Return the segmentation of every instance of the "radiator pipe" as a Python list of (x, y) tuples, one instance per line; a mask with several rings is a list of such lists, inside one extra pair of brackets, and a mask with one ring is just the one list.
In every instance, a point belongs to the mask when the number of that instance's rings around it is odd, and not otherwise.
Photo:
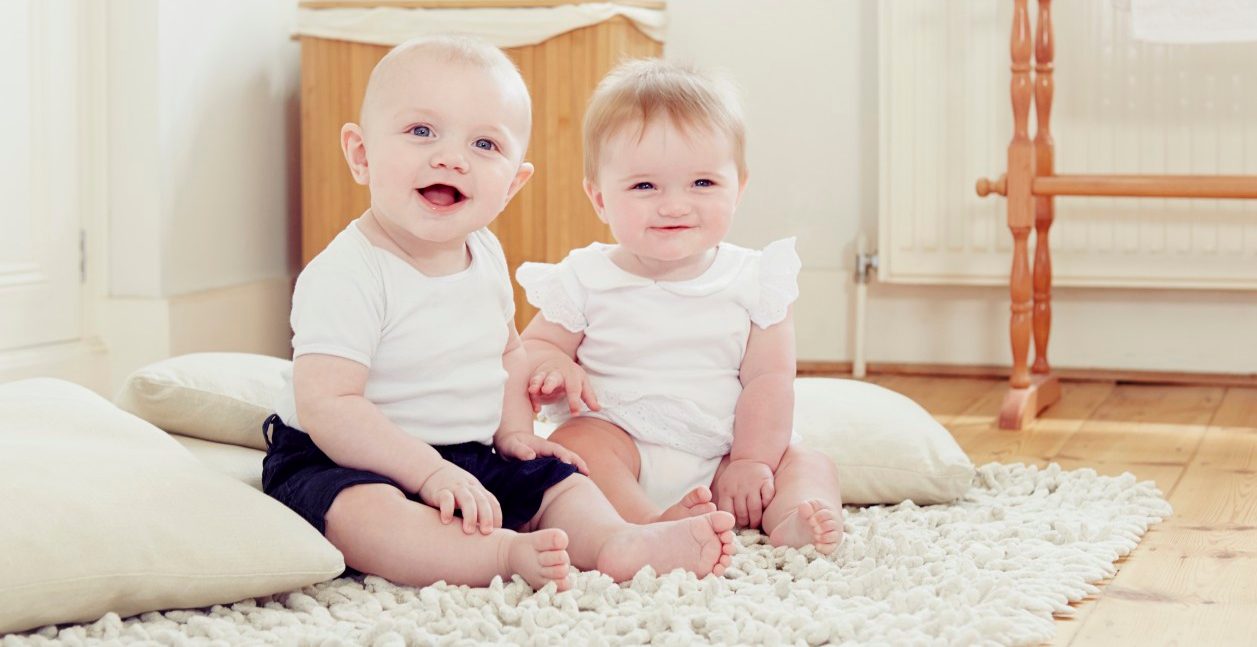
[(860, 379), (866, 376), (865, 343), (867, 292), (868, 284), (873, 274), (878, 268), (878, 257), (876, 252), (869, 254), (867, 237), (862, 232), (858, 238), (854, 277), (855, 281), (855, 315), (852, 370), (853, 377)]

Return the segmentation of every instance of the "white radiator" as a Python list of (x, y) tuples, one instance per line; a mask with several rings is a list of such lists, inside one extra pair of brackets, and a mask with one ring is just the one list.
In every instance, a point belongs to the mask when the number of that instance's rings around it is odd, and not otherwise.
[[(880, 122), (879, 279), (895, 283), (1007, 285), (1012, 241), (1006, 225), (1005, 199), (996, 195), (980, 199), (973, 190), (977, 177), (995, 178), (1006, 170), (1006, 149), (1012, 134), (1009, 57), (1012, 1), (970, 0), (963, 2), (879, 2)], [(1052, 3), (1055, 41), (1055, 90), (1050, 123), (1056, 144), (1056, 173), (1190, 174), (1257, 175), (1257, 44), (1166, 45), (1135, 42), (1130, 35), (1130, 16), (1106, 1), (1064, 0)], [(1055, 285), (1257, 289), (1257, 200), (1228, 200), (1059, 197), (1051, 236)], [(1030, 107), (1030, 137), (1035, 135), (1034, 106)], [(1038, 8), (1030, 1), (1032, 36)]]

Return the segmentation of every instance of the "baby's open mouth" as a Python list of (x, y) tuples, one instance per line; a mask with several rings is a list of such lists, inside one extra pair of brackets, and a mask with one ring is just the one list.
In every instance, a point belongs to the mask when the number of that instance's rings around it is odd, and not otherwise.
[(458, 189), (452, 186), (440, 183), (417, 189), (423, 198), (434, 205), (441, 207), (451, 206), (462, 201), (467, 198)]

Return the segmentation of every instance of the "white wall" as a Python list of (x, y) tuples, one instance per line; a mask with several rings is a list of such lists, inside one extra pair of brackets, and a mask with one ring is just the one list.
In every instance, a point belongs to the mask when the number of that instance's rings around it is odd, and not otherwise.
[(103, 158), (106, 211), (101, 239), (89, 243), (89, 252), (100, 251), (108, 258), (97, 269), (108, 277), (97, 308), (99, 338), (108, 352), (109, 380), (98, 388), (109, 392), (137, 366), (176, 354), (200, 351), (236, 351), (286, 355), (288, 350), (290, 224), (299, 206), (299, 114), (298, 109), (299, 47), (289, 36), (295, 22), (296, 0), (225, 0), (209, 3), (186, 0), (128, 0), (93, 10), (105, 15), (106, 26), (100, 32), (106, 110), (97, 127), (106, 129)]
[(299, 79), (299, 46), (288, 37), (296, 18), (293, 0), (218, 0), (212, 3), (187, 0), (162, 0), (158, 16), (160, 171), (164, 191), (165, 259), (162, 270), (165, 294), (180, 294), (288, 275), (287, 216), (297, 208), (299, 139), (298, 85)]
[(112, 296), (167, 297), (284, 276), (288, 273), (287, 227), (297, 194), (299, 48), (288, 36), (296, 17), (294, 0), (227, 0), (211, 3), (182, 0), (136, 0), (110, 5), (109, 55), (110, 185), (110, 289)]
[[(750, 127), (748, 149), (751, 180), (730, 239), (753, 246), (787, 235), (798, 235), (804, 266), (797, 312), (800, 360), (843, 361), (852, 358), (854, 240), (863, 231), (874, 241), (877, 228), (878, 147), (877, 8), (873, 0), (795, 0), (771, 3), (754, 0), (669, 0), (670, 21), (664, 56), (727, 69), (743, 86)], [(1250, 291), (1129, 290), (1072, 288), (1054, 290), (1054, 316), (1049, 356), (1056, 366), (1175, 371), (1257, 373), (1257, 295)], [(869, 292), (867, 360), (871, 362), (1009, 365), (1007, 288), (892, 285), (873, 283)], [(1070, 225), (1061, 221), (1054, 232)]]

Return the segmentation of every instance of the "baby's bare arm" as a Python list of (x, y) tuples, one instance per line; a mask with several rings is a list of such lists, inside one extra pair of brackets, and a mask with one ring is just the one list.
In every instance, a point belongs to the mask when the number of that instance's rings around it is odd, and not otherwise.
[(745, 356), (740, 369), (740, 374), (743, 390), (736, 404), (733, 446), (730, 461), (749, 460), (763, 463), (775, 472), (790, 441), (793, 425), (794, 394), (793, 386), (797, 370), (792, 308), (782, 321), (764, 330), (752, 325)]
[(445, 461), (431, 446), (405, 432), (386, 418), (380, 410), (363, 396), (368, 373), (368, 367), (351, 360), (328, 355), (311, 354), (298, 357), (293, 363), (293, 381), (298, 418), (302, 427), (331, 459), (341, 466), (371, 471), (393, 479), (409, 493), (415, 493)]
[(508, 376), (504, 399), (502, 416), (498, 435), (507, 432), (526, 431), (532, 434), (534, 413), (527, 394), (527, 384), (530, 374), (530, 364), (528, 355), (513, 322), (508, 322), (508, 341), (503, 354), (503, 363)]
[(521, 338), (528, 355), (528, 373), (533, 373), (540, 365), (548, 360), (563, 359), (574, 360), (577, 349), (583, 339), (583, 333), (572, 333), (560, 325), (546, 320), (541, 314), (537, 314), (522, 333)]

